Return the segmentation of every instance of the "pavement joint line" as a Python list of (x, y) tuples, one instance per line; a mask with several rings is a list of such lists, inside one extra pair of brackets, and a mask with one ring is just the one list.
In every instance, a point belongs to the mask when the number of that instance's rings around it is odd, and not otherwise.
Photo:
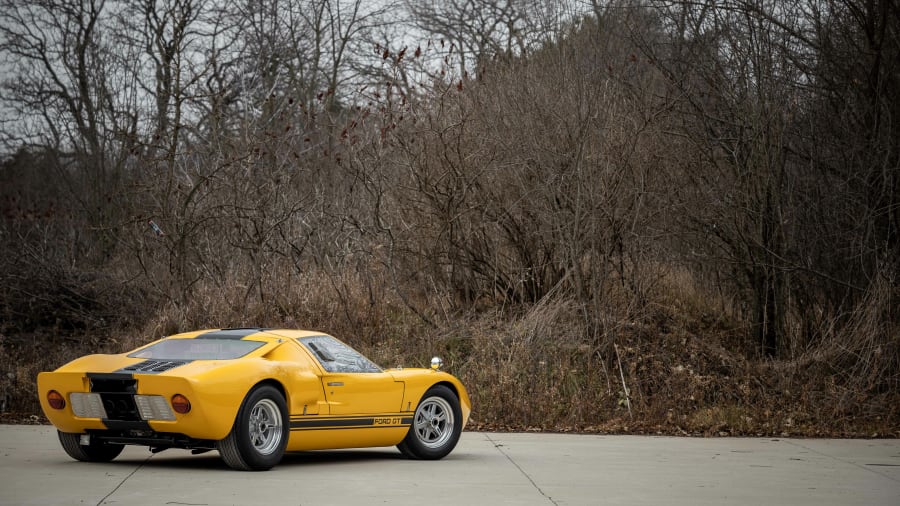
[(485, 433), (484, 436), (494, 447), (500, 453), (513, 465), (517, 468), (522, 475), (526, 477), (536, 490), (551, 503), (555, 506), (559, 506), (557, 502), (553, 498), (549, 496), (541, 489), (527, 472), (516, 462), (512, 458), (509, 454), (502, 449), (503, 445), (493, 440), (489, 434)]
[(130, 473), (124, 478), (121, 481), (117, 486), (99, 501), (96, 506), (100, 506), (112, 495), (129, 479), (143, 467), (153, 456), (153, 453), (145, 459)]
[(895, 482), (900, 483), (900, 479), (894, 477), (888, 474), (881, 472), (866, 465), (860, 464), (856, 462), (842, 459), (808, 447), (793, 440), (782, 439), (779, 440), (796, 447), (802, 448), (813, 453), (823, 456), (842, 463), (851, 465), (883, 477)]

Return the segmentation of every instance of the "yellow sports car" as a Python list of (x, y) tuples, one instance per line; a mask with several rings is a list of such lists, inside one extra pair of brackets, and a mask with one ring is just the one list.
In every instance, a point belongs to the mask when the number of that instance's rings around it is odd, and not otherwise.
[(154, 452), (172, 448), (191, 449), (195, 454), (217, 449), (228, 466), (241, 470), (266, 470), (279, 463), (285, 451), (388, 446), (396, 445), (405, 456), (417, 459), (441, 459), (454, 449), (472, 408), (466, 390), (457, 378), (440, 370), (440, 358), (432, 359), (432, 369), (382, 369), (335, 337), (313, 331), (246, 328), (197, 331), (170, 336), (121, 355), (88, 355), (37, 377), (42, 410), (57, 429), (62, 448), (74, 459), (85, 461), (110, 461), (119, 455), (125, 445), (146, 445)]

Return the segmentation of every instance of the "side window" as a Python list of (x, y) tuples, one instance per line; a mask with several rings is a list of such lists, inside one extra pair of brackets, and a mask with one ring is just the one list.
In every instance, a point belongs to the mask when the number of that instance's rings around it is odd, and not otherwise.
[(326, 336), (300, 338), (301, 343), (310, 350), (325, 370), (334, 373), (377, 373), (382, 372), (379, 367), (362, 355), (345, 344), (333, 338)]

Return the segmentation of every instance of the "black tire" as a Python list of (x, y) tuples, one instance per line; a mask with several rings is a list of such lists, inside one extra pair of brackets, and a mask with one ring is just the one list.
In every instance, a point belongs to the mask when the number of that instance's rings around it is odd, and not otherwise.
[(66, 453), (75, 460), (87, 462), (108, 462), (116, 458), (124, 450), (124, 445), (119, 444), (99, 443), (92, 443), (89, 445), (80, 445), (80, 434), (67, 433), (58, 431), (58, 436), (61, 444)]
[(290, 428), (288, 423), (287, 408), (284, 397), (275, 387), (264, 385), (253, 389), (243, 401), (231, 431), (226, 438), (218, 442), (217, 447), (222, 458), (228, 466), (236, 470), (255, 471), (269, 470), (282, 459), (289, 438)]
[(435, 460), (443, 458), (453, 450), (458, 442), (462, 428), (462, 415), (459, 400), (455, 393), (447, 387), (442, 385), (435, 385), (425, 393), (416, 410), (408, 433), (403, 441), (396, 446), (406, 456), (413, 459), (430, 460)]

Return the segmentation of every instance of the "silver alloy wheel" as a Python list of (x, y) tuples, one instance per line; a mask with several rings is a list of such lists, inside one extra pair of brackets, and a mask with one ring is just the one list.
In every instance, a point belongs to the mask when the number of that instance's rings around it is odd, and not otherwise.
[(440, 448), (452, 437), (455, 422), (453, 410), (450, 404), (441, 397), (435, 396), (428, 398), (421, 402), (415, 413), (414, 428), (418, 440), (425, 446), (429, 448)]
[(250, 441), (253, 447), (261, 454), (267, 455), (272, 453), (279, 447), (282, 436), (282, 422), (279, 408), (275, 402), (268, 398), (264, 398), (255, 404), (250, 412), (249, 423), (249, 431)]

